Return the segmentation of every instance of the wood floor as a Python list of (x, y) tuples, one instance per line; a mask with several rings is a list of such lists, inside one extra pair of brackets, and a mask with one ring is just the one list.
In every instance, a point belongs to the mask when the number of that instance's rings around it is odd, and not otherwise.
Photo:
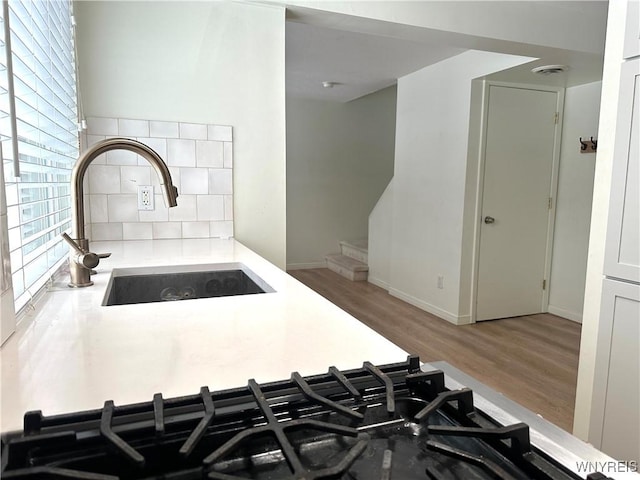
[(296, 270), (287, 272), (408, 352), (419, 355), (422, 361), (444, 360), (564, 429), (569, 432), (572, 428), (580, 337), (580, 324), (549, 314), (543, 314), (483, 322), (462, 326), (457, 326), (391, 296), (384, 290), (367, 282), (352, 282), (327, 269)]

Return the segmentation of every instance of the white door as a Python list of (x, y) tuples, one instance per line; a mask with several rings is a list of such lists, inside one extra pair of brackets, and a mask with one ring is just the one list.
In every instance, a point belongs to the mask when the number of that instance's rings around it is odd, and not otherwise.
[(477, 284), (476, 321), (540, 313), (543, 307), (543, 282), (545, 274), (550, 213), (550, 201), (555, 143), (557, 130), (558, 92), (490, 85), (489, 89), (488, 112), (485, 142), (485, 159)]

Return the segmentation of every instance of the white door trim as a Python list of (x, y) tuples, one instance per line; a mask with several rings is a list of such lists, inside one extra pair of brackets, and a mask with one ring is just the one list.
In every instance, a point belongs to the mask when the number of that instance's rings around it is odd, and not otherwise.
[(543, 292), (541, 311), (547, 313), (549, 302), (550, 278), (556, 210), (562, 129), (565, 88), (560, 87), (493, 81), (484, 80), (482, 91), (482, 110), (480, 130), (480, 142), (478, 146), (478, 169), (475, 205), (475, 216), (473, 234), (473, 247), (471, 277), (471, 300), (470, 311), (471, 323), (475, 323), (477, 316), (477, 307), (478, 277), (480, 257), (480, 235), (484, 188), (484, 179), (486, 156), (486, 144), (489, 98), (489, 87), (494, 86), (552, 92), (557, 94), (556, 110), (559, 114), (555, 128), (550, 193), (552, 201), (551, 207), (549, 211), (544, 274), (546, 281), (546, 287)]

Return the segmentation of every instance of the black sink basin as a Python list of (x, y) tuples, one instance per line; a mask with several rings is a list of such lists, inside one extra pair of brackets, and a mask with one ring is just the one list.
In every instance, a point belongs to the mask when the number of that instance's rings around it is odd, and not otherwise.
[(137, 268), (127, 269), (114, 269), (108, 286), (103, 305), (108, 306), (158, 302), (265, 293), (274, 291), (269, 285), (242, 264), (233, 263), (225, 264)]

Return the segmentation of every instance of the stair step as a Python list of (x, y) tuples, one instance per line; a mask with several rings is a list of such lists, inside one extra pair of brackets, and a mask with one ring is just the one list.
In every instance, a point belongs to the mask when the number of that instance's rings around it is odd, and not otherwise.
[(329, 269), (353, 281), (366, 281), (368, 274), (368, 265), (353, 258), (342, 254), (330, 254), (325, 257)]
[(341, 253), (346, 256), (353, 258), (363, 263), (368, 264), (368, 239), (357, 239), (359, 240), (340, 241)]

